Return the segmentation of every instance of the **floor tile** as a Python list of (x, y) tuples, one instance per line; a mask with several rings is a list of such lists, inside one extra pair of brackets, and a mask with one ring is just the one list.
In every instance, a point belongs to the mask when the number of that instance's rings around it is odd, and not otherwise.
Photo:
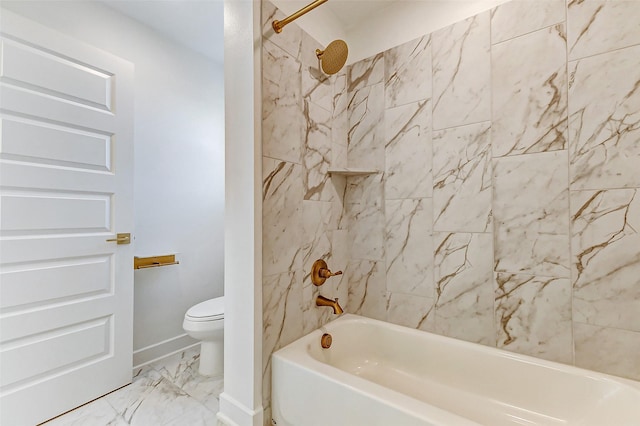
[(181, 425), (196, 426), (200, 425), (207, 426), (217, 424), (216, 414), (219, 408), (219, 397), (224, 385), (223, 377), (205, 377), (198, 373), (200, 347), (196, 346), (135, 370), (131, 384), (48, 422), (45, 426), (122, 426), (126, 425), (141, 426), (177, 426)]

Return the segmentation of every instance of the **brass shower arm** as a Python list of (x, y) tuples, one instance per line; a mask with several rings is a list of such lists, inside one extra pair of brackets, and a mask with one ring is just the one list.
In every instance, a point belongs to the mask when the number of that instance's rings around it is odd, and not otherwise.
[(304, 7), (293, 14), (280, 21), (276, 20), (272, 21), (272, 27), (276, 33), (281, 33), (284, 26), (290, 23), (298, 18), (303, 15), (319, 6), (329, 0), (315, 0), (310, 4)]

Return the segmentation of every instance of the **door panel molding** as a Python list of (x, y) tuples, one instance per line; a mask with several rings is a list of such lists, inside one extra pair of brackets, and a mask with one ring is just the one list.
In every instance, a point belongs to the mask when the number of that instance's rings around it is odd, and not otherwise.
[(3, 9), (0, 15), (0, 129), (0, 343), (0, 424), (38, 424), (130, 383), (132, 370), (133, 296), (133, 245), (119, 245), (105, 242), (119, 232), (133, 232), (133, 64)]

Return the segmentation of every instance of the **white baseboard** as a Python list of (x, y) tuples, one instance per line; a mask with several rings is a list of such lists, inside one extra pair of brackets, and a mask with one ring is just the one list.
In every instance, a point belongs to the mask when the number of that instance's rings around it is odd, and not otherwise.
[(199, 343), (199, 341), (189, 336), (185, 333), (158, 343), (134, 351), (133, 356), (133, 361), (134, 369), (145, 365), (175, 353), (189, 348)]
[(217, 421), (217, 426), (238, 426), (237, 424), (233, 422), (225, 415), (219, 412), (217, 413), (217, 417), (218, 423)]
[(220, 400), (219, 410), (217, 417), (219, 421), (228, 426), (263, 426), (263, 410), (261, 406), (258, 410), (253, 410), (248, 408), (225, 392), (220, 395), (219, 402)]

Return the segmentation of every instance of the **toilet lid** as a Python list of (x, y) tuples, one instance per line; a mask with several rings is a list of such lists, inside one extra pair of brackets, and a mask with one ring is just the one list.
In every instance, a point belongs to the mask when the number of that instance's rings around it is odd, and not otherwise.
[(196, 320), (204, 321), (207, 320), (215, 320), (224, 318), (224, 297), (219, 297), (202, 302), (192, 307), (187, 311), (186, 316)]

